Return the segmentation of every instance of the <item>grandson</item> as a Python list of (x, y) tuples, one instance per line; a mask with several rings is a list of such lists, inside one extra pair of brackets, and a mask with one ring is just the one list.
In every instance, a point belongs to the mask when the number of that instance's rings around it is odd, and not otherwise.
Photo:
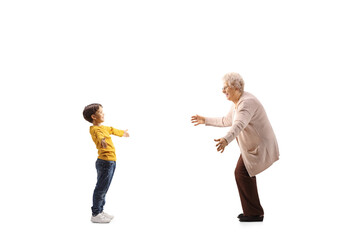
[(100, 125), (104, 122), (104, 116), (103, 109), (101, 104), (90, 104), (84, 108), (83, 115), (86, 120), (93, 124), (90, 128), (90, 133), (95, 144), (98, 150), (98, 158), (96, 162), (97, 176), (97, 183), (93, 195), (93, 201), (91, 222), (96, 223), (109, 223), (114, 217), (102, 211), (105, 204), (105, 196), (111, 183), (116, 166), (116, 157), (114, 145), (111, 139), (110, 134), (122, 137), (129, 137), (128, 130), (119, 130), (114, 128)]

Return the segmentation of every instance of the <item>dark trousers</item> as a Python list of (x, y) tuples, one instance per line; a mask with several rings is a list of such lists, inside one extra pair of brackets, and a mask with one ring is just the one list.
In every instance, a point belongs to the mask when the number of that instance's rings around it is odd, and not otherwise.
[(116, 166), (116, 161), (104, 161), (106, 160), (97, 159), (96, 163), (97, 175), (97, 182), (93, 195), (93, 201), (92, 212), (93, 216), (95, 216), (103, 211), (103, 208), (105, 204), (105, 197), (111, 183), (114, 173)]
[(260, 202), (258, 194), (256, 181), (256, 177), (250, 177), (247, 171), (245, 166), (241, 154), (235, 170), (235, 176), (238, 189), (243, 210), (243, 214), (246, 216), (251, 216), (264, 215), (264, 212)]

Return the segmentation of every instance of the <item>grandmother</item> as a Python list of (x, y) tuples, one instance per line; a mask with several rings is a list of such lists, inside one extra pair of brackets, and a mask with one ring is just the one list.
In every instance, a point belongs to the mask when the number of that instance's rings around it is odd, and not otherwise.
[(235, 171), (235, 177), (239, 193), (243, 211), (238, 217), (241, 222), (256, 221), (263, 221), (264, 216), (264, 212), (259, 199), (256, 180), (256, 175), (260, 173), (269, 167), (279, 159), (279, 151), (276, 138), (266, 113), (262, 105), (256, 97), (249, 93), (244, 91), (244, 82), (239, 73), (228, 73), (223, 78), (223, 92), (228, 100), (234, 103), (226, 116), (217, 118), (212, 118), (196, 115), (191, 117), (191, 121), (196, 126), (200, 124), (205, 124), (206, 126), (225, 127), (231, 127), (227, 134), (223, 138), (215, 139), (217, 150), (222, 153), (227, 145), (236, 139), (241, 151)]

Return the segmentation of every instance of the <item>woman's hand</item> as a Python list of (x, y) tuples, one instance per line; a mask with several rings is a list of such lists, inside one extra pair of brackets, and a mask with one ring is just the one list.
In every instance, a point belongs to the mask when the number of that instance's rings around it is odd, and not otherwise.
[(218, 152), (219, 150), (222, 154), (225, 148), (228, 144), (229, 143), (225, 140), (227, 139), (222, 138), (220, 139), (214, 139), (215, 142), (219, 142), (216, 144), (217, 150)]
[(191, 122), (196, 124), (193, 125), (196, 126), (200, 124), (205, 124), (205, 117), (199, 116), (200, 115), (196, 115), (191, 117)]
[(129, 130), (127, 129), (125, 130), (124, 131), (123, 137), (129, 137), (129, 133), (127, 131)]

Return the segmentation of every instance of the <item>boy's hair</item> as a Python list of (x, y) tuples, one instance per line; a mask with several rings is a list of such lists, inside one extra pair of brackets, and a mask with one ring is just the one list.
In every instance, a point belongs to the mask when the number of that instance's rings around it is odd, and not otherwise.
[(86, 120), (91, 123), (93, 123), (93, 120), (91, 116), (97, 112), (100, 107), (102, 107), (102, 105), (97, 103), (92, 103), (94, 104), (90, 104), (85, 107), (83, 111), (83, 115), (85, 119)]

